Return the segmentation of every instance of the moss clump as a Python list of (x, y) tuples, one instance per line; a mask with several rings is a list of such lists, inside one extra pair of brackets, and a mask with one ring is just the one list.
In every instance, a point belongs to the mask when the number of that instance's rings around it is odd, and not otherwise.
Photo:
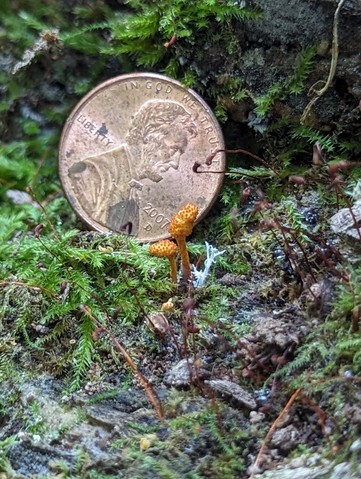
[[(56, 374), (72, 369), (71, 378), (72, 388), (78, 388), (93, 360), (96, 348), (94, 334), (96, 323), (82, 311), (82, 305), (86, 305), (101, 324), (106, 324), (114, 314), (119, 314), (113, 334), (120, 333), (121, 325), (138, 322), (141, 315), (148, 311), (157, 294), (160, 302), (171, 289), (170, 284), (154, 277), (151, 272), (162, 267), (156, 259), (149, 256), (147, 249), (126, 236), (104, 236), (97, 234), (80, 234), (74, 230), (63, 233), (51, 234), (38, 239), (31, 233), (20, 233), (19, 243), (11, 240), (21, 224), (20, 220), (11, 222), (3, 237), (9, 241), (1, 243), (0, 256), (3, 267), (0, 272), (2, 284), (1, 325), (10, 331), (15, 342), (24, 340), (37, 358)], [(11, 360), (11, 355), (4, 363)], [(136, 290), (136, 301), (133, 295)]]

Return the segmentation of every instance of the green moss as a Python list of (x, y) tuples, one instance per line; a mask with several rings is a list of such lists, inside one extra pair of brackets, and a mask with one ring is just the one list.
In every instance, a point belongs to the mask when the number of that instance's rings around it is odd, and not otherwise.
[(294, 68), (294, 73), (281, 83), (276, 83), (271, 86), (266, 94), (255, 98), (256, 107), (256, 111), (259, 116), (265, 116), (270, 111), (276, 100), (283, 100), (289, 95), (299, 95), (304, 89), (305, 81), (309, 75), (317, 52), (315, 46), (310, 46), (301, 51), (297, 56), (295, 70)]
[[(22, 337), (31, 349), (38, 351), (39, 358), (49, 350), (56, 351), (59, 346), (66, 347), (67, 352), (62, 359), (47, 360), (49, 368), (56, 367), (58, 373), (63, 369), (72, 368), (72, 389), (77, 388), (93, 360), (96, 347), (94, 343), (93, 334), (96, 325), (93, 320), (82, 311), (81, 305), (86, 305), (99, 322), (105, 324), (108, 316), (120, 307), (118, 327), (126, 323), (133, 323), (138, 320), (142, 307), (146, 312), (153, 309), (152, 304), (158, 294), (158, 304), (171, 290), (171, 283), (162, 279), (168, 274), (163, 264), (148, 254), (147, 248), (128, 238), (117, 236), (90, 235), (90, 242), (86, 240), (86, 247), (81, 244), (84, 237), (73, 230), (57, 237), (51, 235), (40, 240), (34, 238), (33, 234), (22, 234), (20, 249), (16, 243), (1, 243), (0, 256), (5, 266), (0, 272), (3, 282), (2, 289), (6, 294), (2, 297), (1, 312), (2, 323), (6, 323), (12, 316), (14, 340), (19, 341)], [(3, 235), (9, 239), (19, 225), (23, 226), (18, 219), (18, 223), (11, 221)], [(3, 370), (10, 360), (11, 358), (3, 358)], [(157, 271), (156, 276), (152, 275), (151, 271)]]
[[(249, 439), (247, 432), (240, 429), (230, 410), (225, 406), (220, 405), (215, 409), (209, 406), (199, 408), (195, 402), (192, 407), (192, 400), (189, 394), (174, 391), (166, 407), (169, 412), (182, 404), (183, 408), (187, 405), (197, 410), (183, 413), (167, 422), (167, 428), (157, 433), (150, 434), (144, 433), (117, 440), (111, 445), (112, 449), (121, 449), (126, 452), (123, 456), (125, 461), (132, 460), (131, 470), (135, 477), (142, 477), (142, 474), (151, 472), (155, 477), (173, 478), (184, 477), (189, 479), (206, 477), (211, 473), (215, 479), (221, 478), (234, 479), (245, 470), (241, 451)], [(139, 447), (141, 441), (147, 438), (149, 439), (149, 448), (141, 451)], [(196, 451), (203, 452), (204, 459), (195, 463), (193, 456)]]
[(258, 10), (240, 7), (232, 1), (203, 0), (193, 4), (184, 0), (178, 0), (171, 2), (164, 0), (146, 4), (137, 0), (130, 0), (127, 5), (132, 9), (129, 14), (112, 22), (110, 26), (114, 41), (112, 46), (101, 51), (111, 55), (119, 55), (128, 54), (135, 57), (138, 66), (151, 67), (162, 60), (165, 59), (165, 71), (175, 73), (175, 64), (171, 60), (167, 50), (163, 45), (175, 35), (178, 43), (184, 41), (192, 43), (198, 33), (216, 25), (222, 25), (235, 19), (240, 20), (257, 18), (260, 14)]
[[(350, 272), (350, 281), (341, 283), (338, 287), (338, 291), (333, 301), (332, 311), (322, 323), (313, 331), (309, 335), (306, 342), (298, 350), (295, 358), (277, 372), (278, 377), (293, 377), (291, 383), (293, 388), (301, 387), (308, 380), (307, 392), (313, 394), (326, 391), (334, 384), (347, 384), (348, 375), (360, 376), (361, 372), (361, 356), (360, 352), (361, 340), (361, 331), (352, 331), (352, 321), (355, 309), (359, 308), (361, 295), (360, 284), (360, 278), (361, 270), (359, 266)], [(344, 398), (341, 392), (342, 402)], [(332, 403), (335, 408), (336, 403)]]
[(305, 125), (295, 125), (292, 132), (292, 138), (296, 140), (305, 140), (310, 145), (317, 143), (321, 146), (319, 147), (326, 152), (330, 153), (334, 152), (335, 148), (335, 144), (337, 140), (330, 135), (324, 134), (316, 129), (309, 127)]
[(15, 435), (13, 435), (1, 441), (0, 442), (0, 471), (6, 474), (10, 474), (9, 475), (10, 478), (13, 472), (12, 468), (7, 456), (8, 452), (11, 447), (17, 443), (17, 439)]

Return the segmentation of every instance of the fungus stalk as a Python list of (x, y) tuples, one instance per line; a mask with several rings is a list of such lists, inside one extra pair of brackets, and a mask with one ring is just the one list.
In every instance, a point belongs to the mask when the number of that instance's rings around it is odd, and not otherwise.
[(171, 279), (173, 283), (177, 283), (177, 267), (176, 263), (175, 258), (169, 258), (170, 264), (170, 271)]
[(178, 236), (180, 237), (175, 237), (175, 238), (177, 242), (181, 258), (182, 272), (182, 276), (187, 280), (190, 278), (191, 274), (191, 268), (189, 256), (188, 251), (186, 246), (186, 242), (185, 237), (182, 237)]
[(198, 214), (198, 206), (189, 203), (179, 210), (173, 217), (168, 230), (170, 234), (174, 237), (177, 242), (181, 258), (183, 279), (187, 281), (191, 276), (191, 267), (188, 253), (186, 245), (186, 237), (190, 235), (192, 232), (195, 221)]

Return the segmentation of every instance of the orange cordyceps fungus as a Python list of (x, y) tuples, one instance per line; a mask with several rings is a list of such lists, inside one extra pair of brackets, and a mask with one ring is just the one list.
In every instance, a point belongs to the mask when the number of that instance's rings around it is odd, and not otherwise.
[(193, 227), (198, 214), (198, 208), (195, 204), (188, 203), (177, 212), (173, 217), (169, 226), (168, 230), (172, 237), (176, 239), (179, 249), (181, 257), (183, 277), (186, 281), (191, 277), (191, 267), (185, 239), (192, 233)]
[(149, 250), (150, 254), (160, 257), (167, 258), (169, 259), (171, 272), (171, 278), (173, 282), (177, 283), (177, 268), (175, 259), (177, 255), (178, 251), (177, 245), (173, 241), (167, 240), (162, 240), (149, 246)]

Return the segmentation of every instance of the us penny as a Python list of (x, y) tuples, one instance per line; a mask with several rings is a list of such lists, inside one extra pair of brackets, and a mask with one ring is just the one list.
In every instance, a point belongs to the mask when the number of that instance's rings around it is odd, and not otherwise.
[(169, 237), (168, 228), (172, 215), (186, 203), (191, 202), (198, 206), (200, 212), (198, 222), (206, 215), (218, 194), (223, 181), (225, 162), (225, 153), (217, 153), (210, 166), (202, 165), (201, 174), (192, 170), (195, 161), (202, 162), (215, 150), (224, 149), (224, 143), (220, 127), (214, 115), (203, 99), (192, 90), (184, 88), (179, 82), (161, 75), (146, 73), (137, 73), (115, 77), (99, 85), (87, 94), (72, 111), (64, 127), (59, 147), (59, 173), (66, 196), (75, 211), (89, 227), (101, 232), (112, 231), (131, 234), (142, 242), (150, 242)]

